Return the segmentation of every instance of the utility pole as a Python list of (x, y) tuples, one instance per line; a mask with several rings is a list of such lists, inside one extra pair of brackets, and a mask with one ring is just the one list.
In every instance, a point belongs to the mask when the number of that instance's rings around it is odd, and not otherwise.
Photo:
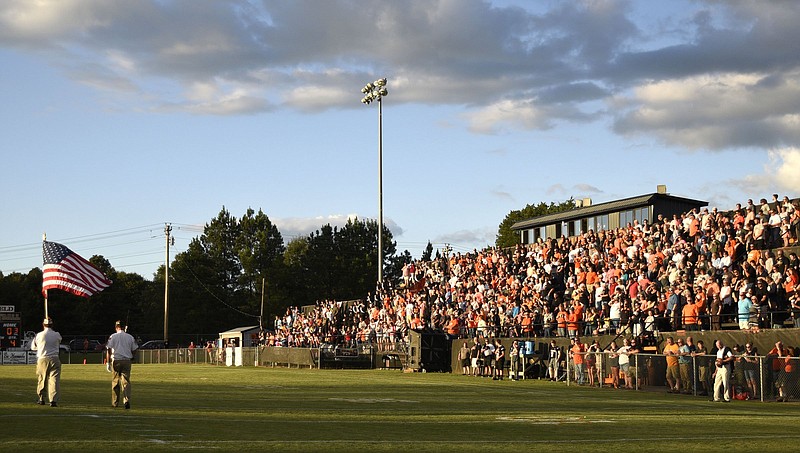
[(445, 245), (443, 249), (445, 257), (445, 265), (444, 267), (445, 275), (449, 276), (450, 274), (449, 255), (452, 250), (453, 250), (449, 243), (445, 243)]
[(169, 292), (169, 267), (170, 265), (169, 260), (170, 254), (169, 252), (171, 243), (174, 244), (174, 237), (171, 237), (172, 228), (170, 223), (166, 223), (164, 229), (166, 241), (165, 268), (165, 279), (164, 302), (164, 326), (163, 339), (166, 344), (168, 344), (168, 336)]
[(265, 278), (262, 278), (262, 282), (261, 303), (259, 321), (259, 327), (260, 333), (264, 331), (263, 322), (264, 310), (265, 288)]

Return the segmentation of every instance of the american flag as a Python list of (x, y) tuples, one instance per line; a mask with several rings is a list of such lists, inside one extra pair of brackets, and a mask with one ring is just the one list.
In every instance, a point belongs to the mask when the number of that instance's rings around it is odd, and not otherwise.
[(60, 289), (82, 297), (88, 297), (97, 292), (101, 291), (112, 283), (104, 274), (88, 261), (61, 244), (44, 241), (43, 246), (43, 281), (42, 290), (44, 294), (49, 289)]

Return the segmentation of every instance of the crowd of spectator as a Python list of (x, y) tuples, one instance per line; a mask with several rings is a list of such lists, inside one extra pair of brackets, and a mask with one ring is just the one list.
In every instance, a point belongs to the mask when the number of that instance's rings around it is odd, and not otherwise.
[(672, 330), (717, 330), (727, 327), (758, 329), (800, 325), (800, 260), (795, 252), (785, 253), (786, 248), (796, 246), (800, 225), (800, 204), (774, 195), (771, 203), (762, 198), (757, 206), (752, 200), (727, 212), (704, 208), (665, 218), (660, 215), (651, 223), (636, 221), (616, 229), (586, 232), (574, 237), (549, 238), (507, 249), (490, 248), (409, 263), (403, 269), (402, 282), (387, 282), (363, 300), (346, 302), (324, 300), (311, 307), (292, 307), (274, 321), (274, 331), (265, 339), (268, 345), (315, 347), (323, 343), (356, 344), (367, 341), (389, 350), (398, 342), (406, 342), (410, 330), (441, 329), (453, 337), (572, 337), (629, 332), (634, 338)]

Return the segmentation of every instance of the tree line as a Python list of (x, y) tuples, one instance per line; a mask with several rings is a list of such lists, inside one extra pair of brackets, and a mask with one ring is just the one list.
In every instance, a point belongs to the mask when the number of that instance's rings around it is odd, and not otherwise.
[[(268, 329), (274, 316), (284, 314), (287, 307), (313, 304), (320, 299), (346, 300), (361, 299), (376, 290), (378, 221), (351, 219), (341, 228), (327, 224), (307, 236), (297, 238), (285, 243), (279, 230), (261, 210), (248, 209), (241, 218), (234, 217), (224, 206), (216, 217), (206, 224), (201, 235), (192, 239), (186, 251), (176, 255), (170, 266), (169, 280), (169, 338), (187, 341), (190, 335), (204, 335), (212, 339), (217, 333), (236, 327), (258, 324), (262, 297), (265, 301), (263, 323)], [(107, 335), (116, 320), (120, 320), (142, 339), (161, 339), (163, 335), (164, 307), (164, 265), (160, 266), (151, 281), (138, 274), (116, 270), (104, 256), (96, 255), (88, 259), (115, 283), (87, 300), (61, 291), (49, 291), (48, 310), (64, 338)], [(26, 273), (0, 274), (0, 305), (14, 305), (23, 316), (22, 323), (24, 330), (37, 330), (44, 315), (41, 269), (35, 268)], [(519, 243), (519, 237), (510, 227), (517, 221), (574, 208), (574, 203), (572, 199), (559, 203), (541, 203), (510, 212), (499, 226), (495, 246), (510, 247)], [(399, 281), (403, 266), (413, 260), (408, 250), (398, 254), (391, 231), (383, 226), (384, 280)], [(433, 247), (429, 242), (420, 259), (432, 259)]]
[[(283, 314), (287, 307), (312, 304), (321, 298), (343, 300), (362, 298), (375, 290), (377, 274), (377, 220), (350, 219), (342, 228), (326, 225), (305, 237), (299, 237), (285, 244), (280, 232), (263, 211), (250, 209), (238, 219), (223, 207), (217, 216), (205, 225), (202, 234), (192, 239), (186, 251), (176, 255), (170, 266), (169, 280), (169, 340), (199, 334), (213, 335), (235, 327), (258, 324), (263, 291), (265, 303), (263, 323), (267, 328), (275, 315)], [(56, 290), (48, 292), (48, 311), (63, 337), (99, 336), (108, 334), (117, 319), (129, 326), (129, 330), (144, 339), (160, 339), (163, 335), (164, 305), (164, 265), (160, 266), (152, 281), (138, 274), (118, 271), (103, 256), (95, 255), (88, 260), (115, 282), (109, 287), (87, 299)], [(44, 313), (41, 269), (35, 268), (26, 273), (0, 274), (0, 305), (15, 305), (21, 316), (24, 330), (39, 330)], [(383, 226), (384, 275), (388, 279), (395, 279), (401, 272), (403, 265), (412, 259), (408, 251), (398, 255), (391, 231)]]

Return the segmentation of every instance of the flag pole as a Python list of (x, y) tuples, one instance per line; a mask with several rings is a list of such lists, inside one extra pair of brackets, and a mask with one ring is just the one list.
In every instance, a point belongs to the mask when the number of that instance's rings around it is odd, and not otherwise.
[[(45, 290), (44, 297), (44, 303), (45, 319), (49, 318), (48, 313), (48, 290)], [(46, 242), (46, 232), (42, 234), (43, 245), (44, 247), (44, 242)]]

